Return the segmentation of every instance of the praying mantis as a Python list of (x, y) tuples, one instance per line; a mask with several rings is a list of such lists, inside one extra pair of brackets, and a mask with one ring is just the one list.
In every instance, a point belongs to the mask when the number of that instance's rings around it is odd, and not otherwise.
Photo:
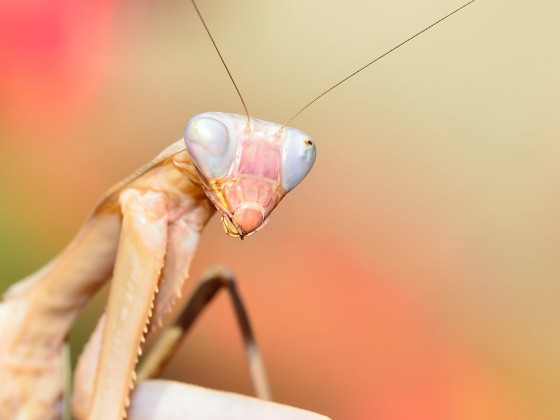
[[(81, 358), (76, 374), (74, 393), (74, 415), (80, 418), (126, 418), (138, 354), (146, 335), (174, 305), (185, 279), (202, 230), (213, 214), (219, 212), (227, 235), (243, 238), (258, 231), (278, 204), (309, 172), (315, 160), (315, 142), (305, 132), (286, 126), (294, 117), (331, 90), (394, 50), (473, 2), (471, 1), (390, 50), (334, 85), (303, 107), (283, 124), (270, 123), (250, 117), (243, 101), (246, 116), (212, 112), (194, 116), (187, 125), (184, 139), (168, 147), (152, 161), (108, 191), (75, 239), (62, 254), (45, 267), (12, 287), (5, 295), (0, 311), (0, 328), (3, 338), (0, 348), (0, 369), (13, 387), (3, 387), (0, 408), (12, 418), (54, 418), (60, 415), (62, 390), (63, 344), (69, 328), (80, 309), (105, 280), (112, 277), (111, 295), (106, 310)], [(133, 404), (131, 418), (135, 417)]]

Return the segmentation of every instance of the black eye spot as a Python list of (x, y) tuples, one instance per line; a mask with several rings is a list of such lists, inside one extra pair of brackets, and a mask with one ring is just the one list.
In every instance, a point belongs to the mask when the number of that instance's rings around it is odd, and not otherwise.
[(313, 142), (310, 140), (305, 140), (305, 141), (304, 143), (309, 146), (313, 145)]

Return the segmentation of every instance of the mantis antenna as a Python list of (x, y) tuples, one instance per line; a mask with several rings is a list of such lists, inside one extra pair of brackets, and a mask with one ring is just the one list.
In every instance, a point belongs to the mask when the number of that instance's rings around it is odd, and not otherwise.
[(438, 20), (397, 45), (350, 74), (314, 98), (295, 113), (282, 125), (279, 131), (281, 131), (295, 118), (310, 106), (331, 91), (357, 74), (371, 65), (388, 55), (402, 46), (430, 29), (476, 1), (477, 0), (471, 0)]
[(234, 79), (213, 38), (210, 31), (205, 22), (195, 2), (195, 0), (191, 0), (192, 3), (211, 41), (225, 69), (239, 97), (245, 112), (247, 119), (247, 127), (250, 128), (250, 115), (248, 109), (239, 89)]
[[(302, 107), (287, 120), (282, 125), (279, 130), (280, 132), (295, 118), (305, 110), (325, 95), (370, 66), (430, 29), (452, 16), (476, 1), (477, 0), (471, 0), (436, 21), (408, 38), (397, 45), (353, 72), (318, 95)], [(194, 0), (191, 1), (222, 63), (242, 103), (247, 119), (247, 127), (250, 127), (250, 115), (248, 109), (239, 89), (214, 40)]]

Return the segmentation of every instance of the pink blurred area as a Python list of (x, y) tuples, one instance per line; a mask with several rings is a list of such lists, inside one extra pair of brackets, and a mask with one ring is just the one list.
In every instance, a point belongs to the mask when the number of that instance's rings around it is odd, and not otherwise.
[[(215, 219), (207, 228), (192, 269), (191, 286), (208, 264), (223, 263), (236, 273), (266, 359), (274, 396), (278, 401), (323, 413), (337, 419), (551, 419), (559, 417), (560, 343), (558, 292), (560, 237), (558, 182), (560, 171), (557, 110), (560, 62), (556, 56), (540, 61), (542, 41), (559, 35), (553, 18), (559, 6), (537, 15), (527, 5), (514, 7), (506, 17), (498, 6), (480, 3), (325, 98), (292, 124), (312, 134), (319, 148), (317, 164), (308, 179), (284, 200), (265, 230), (243, 242), (226, 237)], [(2, 289), (44, 264), (69, 241), (101, 193), (181, 136), (184, 125), (192, 115), (206, 111), (243, 112), (234, 92), (188, 1), (140, 2), (50, 0), (0, 2), (0, 186), (4, 196), (0, 212), (0, 278)], [(458, 5), (447, 2), (349, 2), (345, 9), (335, 2), (206, 1), (199, 4), (256, 118), (282, 121), (310, 98), (370, 59)], [(206, 313), (166, 372), (166, 377), (244, 393), (251, 393), (239, 338), (227, 300), (223, 296)], [(75, 329), (73, 343), (79, 349), (104, 305), (98, 298)], [(529, 13), (536, 31), (520, 36), (518, 29)], [(517, 57), (530, 53), (535, 57), (531, 66)]]
[(23, 2), (7, 1), (0, 4), (0, 91), (3, 111), (12, 121), (31, 128), (56, 126), (73, 115), (78, 116), (91, 104), (106, 66), (111, 34), (112, 20), (115, 13), (116, 2), (112, 0), (75, 2), (67, 0), (35, 1), (28, 0)]

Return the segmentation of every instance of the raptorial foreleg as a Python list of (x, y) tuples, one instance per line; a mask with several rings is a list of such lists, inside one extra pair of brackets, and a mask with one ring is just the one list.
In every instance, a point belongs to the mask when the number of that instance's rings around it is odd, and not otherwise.
[(0, 419), (45, 419), (56, 418), (60, 415), (62, 386), (62, 345), (78, 312), (110, 275), (114, 263), (120, 226), (120, 215), (116, 213), (104, 213), (92, 216), (69, 246), (48, 265), (10, 288), (4, 295), (0, 308)]
[(167, 240), (168, 210), (168, 202), (164, 193), (129, 189), (122, 192), (119, 199), (123, 216), (122, 228), (106, 314), (106, 320), (100, 350), (99, 361), (91, 404), (88, 417), (92, 419), (119, 420), (124, 417), (139, 351), (152, 313), (154, 299), (163, 265)]
[[(185, 199), (174, 207), (171, 212), (172, 216), (168, 221), (165, 258), (161, 280), (158, 285), (153, 316), (150, 321), (150, 330), (161, 322), (165, 314), (170, 311), (176, 299), (180, 297), (182, 288), (185, 280), (188, 276), (189, 267), (198, 243), (201, 231), (213, 212), (212, 208), (204, 201), (190, 201)], [(90, 409), (94, 391), (94, 385), (97, 381), (99, 387), (104, 385), (96, 379), (99, 369), (101, 347), (103, 343), (102, 338), (105, 333), (107, 315), (103, 315), (84, 349), (79, 360), (75, 375), (73, 401), (74, 415), (79, 418), (85, 418)], [(139, 348), (131, 348), (131, 353), (135, 358)], [(134, 297), (139, 303), (142, 299), (141, 293)], [(125, 225), (122, 234), (130, 235)], [(120, 272), (121, 277), (126, 276), (126, 270)], [(143, 325), (141, 330), (148, 326)], [(112, 345), (111, 341), (106, 344)]]

